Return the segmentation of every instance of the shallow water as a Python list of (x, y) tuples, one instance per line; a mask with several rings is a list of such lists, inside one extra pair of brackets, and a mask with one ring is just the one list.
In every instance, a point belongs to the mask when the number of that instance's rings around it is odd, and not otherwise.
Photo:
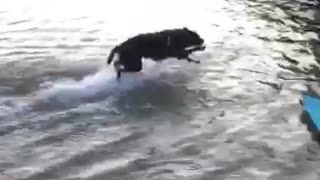
[[(317, 63), (311, 47), (302, 43), (318, 38), (314, 32), (296, 32), (294, 27), (300, 27), (287, 17), (281, 8), (275, 8), (267, 2), (214, 0), (181, 0), (171, 1), (123, 0), (103, 2), (95, 0), (71, 1), (46, 1), (34, 0), (26, 2), (14, 0), (0, 6), (0, 97), (0, 180), (71, 180), (76, 179), (97, 180), (188, 179), (193, 180), (230, 179), (318, 179), (319, 149), (311, 140), (305, 126), (300, 123), (300, 91), (307, 89), (304, 81), (285, 81), (278, 78), (279, 73), (298, 77), (297, 69), (310, 68)], [(143, 72), (125, 74), (119, 84), (116, 80), (112, 67), (106, 67), (106, 57), (112, 47), (134, 34), (182, 26), (195, 30), (206, 40), (207, 48), (205, 52), (195, 53), (193, 57), (202, 61), (200, 65), (169, 59), (159, 64), (145, 59)], [(298, 60), (298, 65), (293, 65), (288, 60), (287, 56)], [(271, 10), (273, 18), (266, 16)], [(281, 24), (274, 19), (283, 19)]]

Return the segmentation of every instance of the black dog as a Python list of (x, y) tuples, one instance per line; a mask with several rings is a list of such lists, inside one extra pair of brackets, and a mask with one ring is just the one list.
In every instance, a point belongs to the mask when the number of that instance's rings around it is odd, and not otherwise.
[(109, 56), (107, 60), (108, 65), (113, 61), (115, 54), (117, 57), (114, 63), (114, 67), (117, 73), (117, 79), (119, 79), (121, 75), (121, 72), (137, 72), (142, 70), (142, 58), (149, 58), (153, 60), (158, 62), (170, 57), (174, 57), (178, 59), (185, 59), (189, 62), (200, 63), (200, 61), (194, 60), (189, 57), (189, 53), (190, 54), (195, 51), (201, 51), (205, 49), (204, 40), (195, 32), (188, 29), (184, 27), (185, 28), (178, 29), (164, 30), (159, 32), (140, 34), (129, 39), (117, 46), (112, 49)]

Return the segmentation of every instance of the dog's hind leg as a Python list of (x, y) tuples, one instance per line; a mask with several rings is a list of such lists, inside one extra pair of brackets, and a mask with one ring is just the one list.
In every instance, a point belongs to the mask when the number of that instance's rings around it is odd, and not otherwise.
[(132, 68), (129, 69), (132, 71), (133, 71), (137, 72), (142, 70), (142, 61), (140, 57), (138, 59), (137, 57), (132, 65)]
[(142, 62), (141, 57), (131, 57), (124, 65), (124, 71), (129, 72), (137, 72), (142, 70)]
[(115, 65), (115, 69), (117, 74), (117, 78), (119, 82), (119, 80), (122, 72), (138, 72), (142, 70), (142, 62), (141, 57), (136, 57), (130, 56), (132, 57), (127, 56), (129, 57), (122, 57), (121, 61), (116, 62), (119, 64)]
[(119, 61), (115, 61), (114, 64), (114, 69), (117, 75), (117, 80), (119, 80), (121, 76), (121, 72), (124, 71), (124, 65), (118, 60)]

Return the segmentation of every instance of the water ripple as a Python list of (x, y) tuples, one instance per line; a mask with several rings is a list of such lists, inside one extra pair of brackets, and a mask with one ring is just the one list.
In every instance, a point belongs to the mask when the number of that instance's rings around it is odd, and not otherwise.
[[(307, 74), (317, 76), (319, 56), (317, 7), (314, 2), (258, 0), (235, 1), (223, 0), (158, 1), (136, 0), (103, 1), (93, 0), (73, 1), (51, 0), (47, 1), (33, 0), (26, 2), (12, 0), (0, 6), (0, 21), (2, 25), (0, 32), (0, 97), (0, 179), (17, 180), (84, 179), (88, 180), (177, 179), (203, 180), (210, 179), (279, 179), (285, 177), (304, 179), (316, 179), (319, 166), (311, 161), (319, 161), (320, 149), (312, 143), (304, 125), (300, 123), (300, 90), (306, 90), (306, 82), (298, 80), (286, 81), (279, 78), (279, 73), (302, 77)], [(144, 72), (124, 74), (121, 83), (117, 82), (112, 66), (106, 66), (107, 55), (115, 45), (135, 34), (184, 26), (198, 31), (208, 44), (205, 52), (192, 54), (194, 58), (201, 60), (201, 64), (197, 65), (183, 61), (178, 61), (173, 58), (158, 64), (144, 58)]]

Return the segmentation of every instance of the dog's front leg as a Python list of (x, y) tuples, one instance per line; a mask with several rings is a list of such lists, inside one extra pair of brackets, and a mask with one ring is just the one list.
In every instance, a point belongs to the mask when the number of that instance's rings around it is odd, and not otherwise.
[(195, 51), (202, 51), (206, 49), (206, 47), (204, 46), (197, 46), (199, 47), (194, 47), (190, 49), (186, 49), (186, 51), (189, 53), (193, 53)]
[(198, 64), (200, 64), (200, 61), (199, 60), (195, 60), (189, 57), (187, 57), (188, 62), (192, 62)]
[(189, 52), (185, 50), (181, 50), (183, 51), (179, 51), (179, 52), (178, 56), (177, 56), (179, 60), (182, 59), (186, 59), (189, 63), (192, 62), (198, 64), (201, 62), (196, 60), (195, 60), (189, 57)]

